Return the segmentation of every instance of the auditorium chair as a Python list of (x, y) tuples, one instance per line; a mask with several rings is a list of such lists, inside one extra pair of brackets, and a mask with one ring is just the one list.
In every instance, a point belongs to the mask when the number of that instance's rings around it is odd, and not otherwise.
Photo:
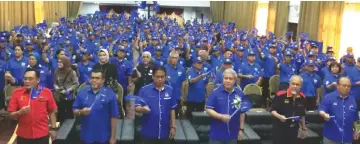
[[(209, 115), (205, 112), (192, 112), (193, 120), (192, 118), (191, 123), (194, 127), (199, 137), (200, 141), (201, 144), (207, 144), (209, 140), (210, 123), (211, 119)], [(261, 140), (258, 134), (251, 128), (249, 124), (245, 123), (244, 130), (244, 136), (242, 141), (241, 142), (241, 143), (246, 144), (260, 144), (261, 142)]]
[(261, 87), (260, 87), (256, 84), (249, 84), (247, 85), (246, 85), (243, 91), (245, 96), (250, 100), (253, 106), (253, 108), (258, 108), (262, 107), (262, 92)]
[(275, 95), (279, 90), (280, 80), (280, 76), (278, 75), (272, 75), (274, 76), (270, 77), (269, 82), (269, 97), (267, 99), (267, 107), (270, 107), (271, 105), (272, 100)]

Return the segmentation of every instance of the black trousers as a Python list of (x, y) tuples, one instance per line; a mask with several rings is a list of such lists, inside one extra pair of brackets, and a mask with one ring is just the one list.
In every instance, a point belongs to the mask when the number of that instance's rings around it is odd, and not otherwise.
[(283, 90), (287, 90), (289, 86), (289, 83), (281, 82), (279, 86), (279, 91)]
[(312, 96), (308, 97), (306, 97), (306, 104), (307, 102), (306, 106), (307, 104), (306, 110), (316, 110), (317, 108), (316, 101), (317, 97), (315, 96), (310, 97)]
[(262, 103), (263, 101), (263, 106), (266, 106), (267, 100), (267, 99), (270, 95), (269, 88), (269, 79), (271, 78), (263, 78), (262, 81), (262, 95), (263, 99)]
[(142, 144), (170, 144), (170, 139), (169, 138), (159, 139), (155, 139), (149, 138), (142, 136)]
[(181, 102), (180, 100), (177, 100), (177, 104), (178, 106), (175, 110), (175, 114), (176, 118), (179, 118), (180, 112), (182, 108), (181, 104), (180, 106)]
[(46, 136), (41, 138), (35, 139), (29, 139), (18, 137), (17, 138), (17, 144), (49, 144), (49, 136)]
[(292, 127), (288, 126), (284, 126), (282, 123), (281, 126), (274, 123), (273, 126), (273, 139), (272, 143), (275, 144), (292, 144), (296, 143), (298, 134), (299, 127), (297, 126)]
[(60, 123), (61, 123), (67, 119), (73, 119), (74, 117), (72, 109), (73, 101), (75, 100), (67, 100), (60, 98), (59, 102), (58, 103), (58, 118), (57, 118)]
[(356, 100), (357, 106), (357, 111), (360, 111), (360, 100)]
[(186, 116), (188, 119), (192, 119), (192, 112), (197, 111), (204, 111), (205, 103), (206, 102), (188, 102), (186, 103), (187, 107)]
[(0, 110), (3, 108), (5, 108), (5, 97), (4, 92), (1, 88), (0, 93)]

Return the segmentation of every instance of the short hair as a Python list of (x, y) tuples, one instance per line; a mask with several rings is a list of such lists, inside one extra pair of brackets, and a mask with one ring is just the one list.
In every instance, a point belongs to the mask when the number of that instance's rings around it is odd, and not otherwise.
[(56, 57), (58, 55), (63, 51), (65, 50), (62, 49), (58, 49), (56, 52)]
[(347, 76), (342, 76), (338, 78), (340, 79), (337, 80), (337, 84), (340, 84), (340, 80), (343, 79), (348, 79), (351, 85), (351, 79)]
[(223, 73), (223, 77), (226, 75), (224, 74), (229, 74), (233, 75), (234, 79), (238, 78), (237, 77), (237, 73), (235, 72), (236, 71), (231, 68), (226, 69)]
[(143, 52), (141, 57), (145, 56), (143, 55), (149, 55), (147, 56), (151, 57), (151, 53), (148, 51), (144, 51), (146, 52)]
[(18, 47), (23, 51), (24, 51), (24, 47), (20, 45), (18, 45), (14, 47), (14, 51), (16, 47)]
[(40, 78), (40, 72), (33, 68), (27, 68), (24, 73), (25, 76), (25, 73), (29, 72), (34, 71), (35, 73), (36, 78)]
[(293, 75), (292, 77), (291, 75), (289, 82), (291, 83), (295, 78), (299, 78), (300, 79), (300, 83), (303, 84), (303, 78), (301, 76), (297, 75)]
[(90, 72), (93, 73), (101, 73), (101, 76), (104, 80), (105, 76), (104, 72), (100, 69), (94, 69)]
[(337, 66), (339, 68), (339, 72), (337, 73), (341, 73), (342, 69), (343, 69), (340, 63), (334, 62), (332, 62), (328, 67), (328, 69), (331, 73), (331, 68), (335, 66)]
[(153, 67), (152, 71), (152, 75), (155, 76), (155, 73), (158, 71), (163, 71), (165, 74), (166, 77), (166, 71), (165, 67), (161, 66), (156, 66), (154, 67)]
[(171, 57), (175, 57), (175, 56), (179, 57), (179, 53), (176, 51), (171, 51), (169, 55)]

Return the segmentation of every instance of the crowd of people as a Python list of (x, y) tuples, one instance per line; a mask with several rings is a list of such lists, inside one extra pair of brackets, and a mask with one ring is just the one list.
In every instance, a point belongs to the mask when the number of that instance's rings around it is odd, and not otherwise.
[[(326, 53), (321, 52), (320, 42), (309, 40), (307, 34), (303, 32), (296, 41), (292, 32), (287, 32), (285, 40), (270, 33), (260, 36), (255, 28), (251, 32), (238, 30), (234, 23), (212, 23), (196, 20), (179, 25), (176, 20), (165, 17), (164, 19), (154, 16), (147, 19), (132, 11), (130, 15), (100, 12), (78, 17), (74, 20), (60, 19), (60, 25), (51, 27), (51, 32), (46, 33), (47, 26), (45, 22), (30, 28), (26, 26), (18, 26), (9, 32), (5, 31), (0, 33), (0, 73), (5, 76), (0, 78), (0, 89), (7, 85), (15, 86), (36, 87), (27, 94), (27, 102), (16, 102), (24, 99), (19, 93), (26, 93), (26, 88), (16, 89), (8, 105), (8, 110), (15, 118), (30, 112), (36, 114), (30, 107), (38, 97), (51, 103), (44, 112), (51, 114), (50, 121), (56, 121), (54, 112), (57, 104), (57, 121), (61, 122), (74, 116), (93, 116), (82, 123), (81, 139), (84, 143), (103, 142), (114, 143), (116, 122), (114, 118), (120, 116), (116, 94), (118, 93), (117, 84), (121, 85), (124, 95), (133, 94), (143, 98), (147, 103), (136, 103), (136, 111), (144, 114), (142, 133), (147, 143), (167, 143), (168, 137), (175, 137), (175, 120), (185, 104), (187, 108), (186, 117), (191, 118), (191, 111), (207, 111), (214, 118), (210, 135), (211, 143), (234, 143), (223, 139), (242, 139), (245, 114), (239, 114), (236, 123), (230, 116), (229, 109), (234, 112), (228, 97), (245, 97), (241, 90), (250, 84), (256, 84), (262, 87), (263, 107), (270, 96), (269, 87), (269, 79), (275, 75), (280, 75), (280, 90), (275, 96), (271, 110), (273, 116), (277, 118), (280, 126), (273, 130), (278, 130), (294, 124), (286, 117), (305, 115), (304, 110), (321, 110), (320, 115), (328, 120), (332, 113), (342, 126), (343, 131), (330, 129), (338, 133), (352, 129), (352, 123), (359, 119), (357, 113), (360, 102), (360, 58), (355, 60), (351, 49), (337, 62), (332, 46), (327, 46)], [(341, 139), (336, 135), (323, 133), (327, 140), (333, 142), (349, 142), (353, 139), (347, 135)], [(289, 143), (299, 128), (298, 125), (289, 129)], [(182, 97), (182, 85), (184, 81), (189, 84), (187, 96)], [(212, 81), (217, 87), (210, 93), (206, 93), (206, 86)], [(20, 133), (19, 136), (25, 139), (35, 138), (31, 133)], [(75, 96), (74, 92), (80, 84), (91, 85), (80, 90)], [(333, 107), (344, 106), (343, 112), (350, 113), (341, 116), (339, 110)], [(0, 108), (4, 108), (5, 98), (1, 95)], [(104, 102), (100, 104), (95, 104), (99, 96)], [(324, 87), (325, 95), (320, 95), (320, 87)], [(229, 129), (224, 122), (237, 126)], [(107, 131), (99, 136), (93, 131)], [(35, 117), (27, 116), (26, 120), (35, 121)], [(52, 98), (39, 93), (51, 93)], [(89, 115), (91, 108), (98, 110)], [(31, 123), (24, 122), (26, 126), (18, 128), (26, 128)], [(356, 116), (349, 117), (356, 111)], [(342, 100), (337, 99), (340, 93)], [(299, 126), (306, 130), (305, 125)], [(289, 99), (293, 94), (295, 99)], [(154, 129), (160, 133), (153, 133)], [(214, 128), (220, 131), (215, 133)], [(229, 107), (226, 111), (223, 107)]]

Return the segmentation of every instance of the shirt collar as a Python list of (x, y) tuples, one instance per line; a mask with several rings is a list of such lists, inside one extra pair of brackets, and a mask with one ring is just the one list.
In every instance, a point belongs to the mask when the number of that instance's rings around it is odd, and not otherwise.
[[(229, 93), (224, 87), (224, 85), (222, 85), (219, 87), (221, 91), (228, 92)], [(236, 90), (235, 89), (234, 87), (230, 93), (232, 93)]]
[[(289, 87), (287, 90), (287, 97), (293, 97), (291, 93), (291, 89)], [(300, 94), (298, 94), (294, 97), (297, 98), (301, 97), (300, 96)]]
[(341, 100), (345, 99), (344, 100), (348, 99), (349, 95), (348, 95), (343, 98), (341, 96), (340, 98), (340, 94), (338, 90), (334, 91), (336, 92), (336, 95), (338, 95), (337, 98)]
[[(152, 89), (159, 91), (156, 87), (154, 83), (154, 81), (151, 85)], [(165, 84), (160, 90), (160, 91), (164, 91), (165, 89)]]
[(97, 94), (101, 92), (102, 90), (103, 88), (104, 90), (104, 84), (99, 90), (97, 93), (94, 93), (93, 89), (92, 89), (90, 85), (90, 89), (87, 91), (93, 94)]

